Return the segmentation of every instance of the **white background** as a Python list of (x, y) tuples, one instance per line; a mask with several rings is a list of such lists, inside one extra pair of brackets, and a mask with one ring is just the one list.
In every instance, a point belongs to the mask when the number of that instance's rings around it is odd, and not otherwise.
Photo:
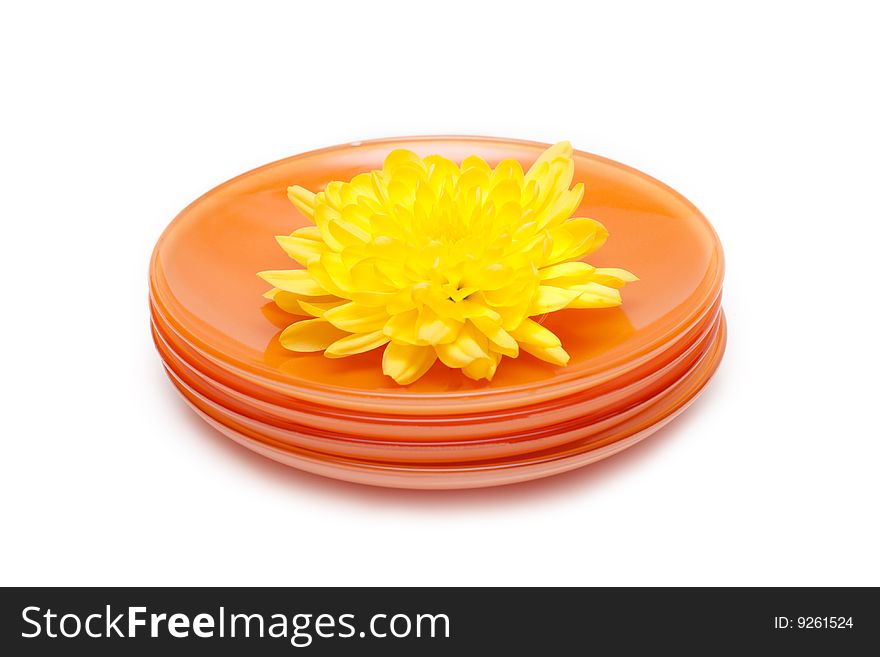
[[(446, 2), (431, 3), (148, 3), (139, 12), (126, 3), (19, 3), (0, 19), (2, 209), (2, 530), (0, 580), (4, 584), (218, 585), (453, 584), (880, 585), (877, 306), (880, 193), (877, 23), (868, 3), (737, 3), (724, 10), (714, 3)], [(573, 144), (642, 169), (685, 193), (712, 220), (727, 250), (725, 302), (730, 328), (729, 351), (715, 380), (688, 413), (637, 448), (593, 467), (533, 484), (472, 492), (424, 493), (374, 489), (321, 479), (263, 460), (216, 434), (191, 413), (166, 380), (148, 333), (146, 266), (154, 241), (177, 212), (208, 188), (260, 164), (321, 146), (384, 136), (441, 133), (484, 134)]]

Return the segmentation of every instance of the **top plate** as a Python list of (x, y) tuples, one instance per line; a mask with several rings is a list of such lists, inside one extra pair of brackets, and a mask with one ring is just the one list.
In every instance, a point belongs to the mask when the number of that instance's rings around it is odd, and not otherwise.
[(438, 363), (423, 377), (412, 385), (401, 387), (381, 373), (381, 350), (341, 359), (327, 359), (321, 353), (301, 354), (285, 351), (276, 337), (292, 319), (261, 296), (267, 287), (255, 272), (297, 266), (278, 248), (273, 236), (289, 233), (309, 222), (287, 201), (286, 188), (295, 183), (317, 192), (330, 180), (347, 180), (361, 172), (379, 168), (388, 152), (403, 146), (422, 156), (437, 153), (459, 162), (474, 153), (493, 166), (504, 158), (514, 158), (527, 168), (548, 145), (530, 142), (475, 137), (420, 137), (382, 140), (345, 145), (307, 153), (265, 165), (218, 186), (184, 209), (163, 233), (153, 253), (150, 269), (151, 299), (183, 339), (234, 374), (303, 400), (384, 414), (456, 414), (514, 407), (581, 391), (650, 358), (688, 329), (720, 294), (724, 257), (716, 234), (702, 214), (680, 194), (643, 173), (601, 157), (576, 151), (574, 182), (585, 182), (584, 200), (575, 214), (600, 220), (611, 233), (606, 245), (587, 258), (592, 265), (623, 267), (642, 279), (623, 288), (623, 306), (612, 309), (563, 310), (549, 315), (544, 324), (558, 335), (571, 357), (568, 367), (557, 367), (524, 354), (516, 359), (503, 358), (493, 382), (474, 381)]

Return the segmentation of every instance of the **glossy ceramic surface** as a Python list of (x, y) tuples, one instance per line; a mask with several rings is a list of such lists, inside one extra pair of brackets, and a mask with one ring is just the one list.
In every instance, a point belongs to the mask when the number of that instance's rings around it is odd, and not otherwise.
[(160, 326), (170, 339), (213, 365), (202, 369), (210, 379), (228, 387), (257, 386), (272, 404), (278, 395), (308, 404), (381, 416), (432, 416), (482, 414), (543, 404), (598, 387), (642, 366), (656, 369), (655, 360), (707, 317), (720, 295), (724, 259), (716, 235), (705, 218), (679, 194), (644, 174), (609, 160), (577, 151), (575, 180), (586, 183), (585, 199), (577, 214), (601, 220), (612, 234), (607, 244), (589, 259), (593, 265), (625, 267), (642, 279), (626, 287), (623, 306), (615, 309), (555, 312), (546, 319), (546, 325), (559, 335), (573, 359), (567, 368), (555, 367), (527, 356), (504, 360), (493, 382), (474, 382), (438, 364), (417, 383), (402, 388), (381, 374), (379, 351), (334, 361), (319, 354), (295, 354), (282, 349), (275, 337), (292, 319), (260, 296), (266, 286), (254, 274), (259, 270), (292, 266), (272, 237), (288, 233), (307, 222), (286, 199), (286, 186), (296, 183), (317, 191), (331, 179), (344, 179), (378, 166), (392, 148), (407, 147), (422, 155), (437, 153), (458, 160), (474, 152), (493, 164), (509, 156), (528, 166), (546, 145), (523, 142), (464, 137), (385, 140), (316, 151), (273, 163), (221, 185), (190, 205), (166, 230), (155, 249), (150, 271), (151, 301)]

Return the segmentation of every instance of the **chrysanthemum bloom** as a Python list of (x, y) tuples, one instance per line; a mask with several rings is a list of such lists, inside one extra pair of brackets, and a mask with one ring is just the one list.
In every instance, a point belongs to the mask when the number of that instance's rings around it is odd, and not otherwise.
[(279, 335), (282, 346), (296, 352), (322, 351), (333, 359), (384, 347), (383, 372), (402, 385), (418, 380), (438, 360), (474, 379), (492, 379), (503, 356), (518, 358), (521, 350), (550, 363), (564, 366), (570, 358), (555, 334), (531, 318), (567, 308), (606, 308), (621, 305), (619, 288), (636, 277), (622, 269), (595, 268), (579, 260), (601, 247), (609, 233), (594, 219), (572, 217), (583, 197), (583, 184), (571, 185), (574, 169), (571, 144), (563, 142), (547, 149), (525, 174), (517, 161), (504, 159), (494, 169), (474, 155), (457, 164), (436, 154), (422, 159), (406, 149), (390, 152), (381, 170), (359, 174), (349, 182), (333, 181), (317, 194), (295, 185), (287, 189), (291, 202), (315, 224), (276, 239), (288, 255), (305, 268), (262, 272), (258, 275), (274, 287), (265, 295), (287, 312), (312, 318), (293, 322)]

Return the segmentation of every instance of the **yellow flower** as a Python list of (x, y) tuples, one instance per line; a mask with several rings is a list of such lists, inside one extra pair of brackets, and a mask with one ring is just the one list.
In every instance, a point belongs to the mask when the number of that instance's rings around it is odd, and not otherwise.
[(277, 238), (280, 245), (303, 269), (264, 271), (258, 275), (274, 287), (265, 295), (288, 313), (310, 317), (291, 324), (279, 335), (282, 346), (296, 352), (322, 351), (332, 359), (384, 347), (383, 372), (404, 386), (425, 375), (436, 359), (474, 379), (492, 379), (503, 355), (515, 359), (521, 350), (550, 363), (564, 366), (570, 359), (556, 335), (531, 318), (567, 308), (608, 308), (621, 304), (619, 288), (636, 277), (622, 269), (595, 268), (579, 260), (602, 246), (608, 234), (603, 225), (593, 219), (572, 217), (583, 197), (583, 183), (571, 186), (574, 169), (571, 144), (563, 142), (547, 149), (525, 174), (517, 160), (503, 160), (494, 169), (477, 156), (467, 157), (460, 166), (436, 154), (422, 159), (408, 150), (395, 150), (387, 156), (382, 169), (359, 174), (349, 182), (333, 181), (317, 194), (295, 185), (288, 189), (289, 200), (315, 224)]

